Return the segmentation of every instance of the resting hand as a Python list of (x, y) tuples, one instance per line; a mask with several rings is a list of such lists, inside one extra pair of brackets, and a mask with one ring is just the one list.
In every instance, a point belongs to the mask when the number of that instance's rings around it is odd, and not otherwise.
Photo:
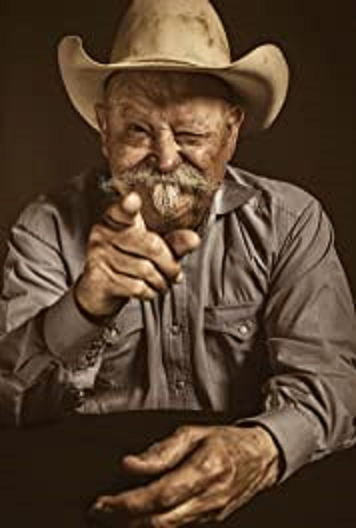
[(94, 506), (94, 512), (101, 512), (114, 520), (116, 514), (127, 515), (128, 519), (127, 526), (131, 528), (146, 527), (176, 527), (185, 526), (193, 522), (202, 523), (210, 521), (220, 521), (248, 501), (257, 493), (273, 485), (278, 480), (279, 452), (271, 436), (263, 429), (259, 427), (242, 428), (231, 426), (215, 426), (213, 427), (184, 427), (177, 430), (175, 434), (163, 441), (154, 445), (141, 455), (125, 457), (123, 461), (125, 469), (136, 474), (158, 476), (156, 480), (145, 486), (113, 496), (105, 496), (98, 498)]
[(102, 222), (94, 225), (89, 236), (88, 251), (83, 273), (75, 287), (75, 297), (80, 307), (89, 315), (93, 317), (100, 317), (113, 315), (124, 299), (134, 297), (143, 300), (151, 300), (155, 294), (168, 288), (169, 284), (178, 280), (181, 274), (181, 267), (178, 259), (199, 245), (200, 240), (197, 234), (189, 230), (178, 230), (169, 234), (165, 240), (157, 234), (147, 229), (141, 214), (141, 200), (138, 194), (131, 193), (112, 205), (106, 210)]

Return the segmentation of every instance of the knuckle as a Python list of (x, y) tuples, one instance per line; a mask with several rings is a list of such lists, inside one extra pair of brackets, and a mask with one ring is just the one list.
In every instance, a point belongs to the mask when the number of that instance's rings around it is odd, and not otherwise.
[(135, 280), (132, 285), (131, 290), (131, 294), (135, 297), (141, 299), (152, 299), (153, 295), (153, 292), (143, 280)]
[(107, 276), (106, 269), (101, 265), (97, 258), (92, 258), (87, 261), (84, 270), (83, 274), (86, 278), (90, 278), (95, 284), (102, 284), (102, 282), (106, 280)]
[(134, 515), (140, 512), (140, 507), (141, 505), (140, 500), (136, 499), (133, 495), (132, 497), (128, 497), (125, 502), (125, 509), (129, 515)]
[(201, 463), (200, 468), (200, 472), (206, 476), (215, 476), (215, 475), (218, 471), (216, 462), (211, 458), (213, 457), (206, 457)]
[(89, 254), (94, 258), (96, 263), (103, 261), (107, 257), (107, 253), (102, 245), (98, 244), (94, 244), (96, 245), (92, 245), (89, 249)]
[(176, 430), (175, 434), (181, 436), (190, 436), (195, 428), (193, 427), (195, 426), (183, 425), (179, 427)]
[(198, 436), (201, 434), (201, 427), (197, 426), (183, 425), (177, 428), (174, 434), (178, 437), (183, 437), (183, 438), (188, 440)]
[(228, 502), (228, 499), (227, 494), (222, 491), (218, 493), (211, 499), (211, 503), (215, 511), (216, 510), (220, 511), (227, 507)]
[(90, 245), (91, 244), (96, 244), (102, 241), (104, 237), (103, 227), (97, 224), (92, 227), (92, 228), (89, 234), (88, 240)]
[(144, 281), (140, 280), (135, 280), (132, 285), (132, 294), (135, 296), (140, 297), (144, 295), (147, 289), (145, 284)]
[(143, 272), (143, 276), (145, 280), (146, 280), (156, 289), (162, 290), (166, 288), (167, 286), (165, 279), (163, 277), (154, 265), (154, 264), (149, 261), (146, 261), (145, 268)]
[(210, 456), (207, 456), (202, 462), (200, 468), (201, 472), (205, 475), (218, 479), (226, 476), (229, 472), (230, 467), (226, 464), (225, 459), (215, 454), (213, 450), (210, 450)]
[(154, 275), (155, 272), (153, 264), (150, 261), (146, 260), (142, 260), (139, 266), (140, 274), (145, 277), (150, 278)]
[(162, 240), (158, 234), (154, 233), (149, 233), (147, 234), (146, 235), (146, 243), (147, 249), (149, 253), (150, 254), (154, 256), (158, 255), (161, 251), (162, 247)]
[(167, 509), (174, 505), (176, 500), (176, 496), (174, 492), (168, 488), (164, 488), (161, 492), (158, 498), (157, 503), (158, 506), (164, 509)]

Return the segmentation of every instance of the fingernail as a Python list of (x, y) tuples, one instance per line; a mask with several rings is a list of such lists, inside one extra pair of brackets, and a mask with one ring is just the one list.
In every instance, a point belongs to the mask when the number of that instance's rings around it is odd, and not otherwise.
[(108, 504), (107, 505), (103, 499), (99, 499), (94, 503), (93, 507), (93, 510), (102, 512), (107, 513), (105, 512), (110, 512), (111, 510), (110, 506)]
[(176, 278), (176, 283), (182, 283), (184, 279), (184, 273), (181, 271)]
[(104, 504), (100, 501), (96, 501), (98, 502), (94, 503), (92, 507), (93, 509), (99, 511), (97, 510), (102, 510), (104, 506)]

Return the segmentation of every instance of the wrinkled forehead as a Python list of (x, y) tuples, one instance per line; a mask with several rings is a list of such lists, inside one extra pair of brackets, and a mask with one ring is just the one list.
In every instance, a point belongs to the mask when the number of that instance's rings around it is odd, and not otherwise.
[(149, 100), (154, 104), (162, 106), (172, 103), (189, 101), (199, 98), (220, 100), (230, 104), (236, 104), (230, 87), (222, 80), (207, 74), (179, 72), (137, 71), (120, 71), (111, 76), (106, 85), (105, 96), (111, 101), (119, 101), (122, 97), (139, 98), (145, 98)]

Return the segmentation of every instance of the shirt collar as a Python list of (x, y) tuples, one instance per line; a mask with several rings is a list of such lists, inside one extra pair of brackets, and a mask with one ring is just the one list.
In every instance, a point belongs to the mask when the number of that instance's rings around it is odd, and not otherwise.
[(214, 198), (214, 204), (213, 208), (215, 215), (225, 215), (241, 206), (253, 197), (257, 195), (259, 191), (255, 188), (243, 181), (239, 174), (238, 170), (228, 165), (226, 168), (226, 174), (224, 179)]

